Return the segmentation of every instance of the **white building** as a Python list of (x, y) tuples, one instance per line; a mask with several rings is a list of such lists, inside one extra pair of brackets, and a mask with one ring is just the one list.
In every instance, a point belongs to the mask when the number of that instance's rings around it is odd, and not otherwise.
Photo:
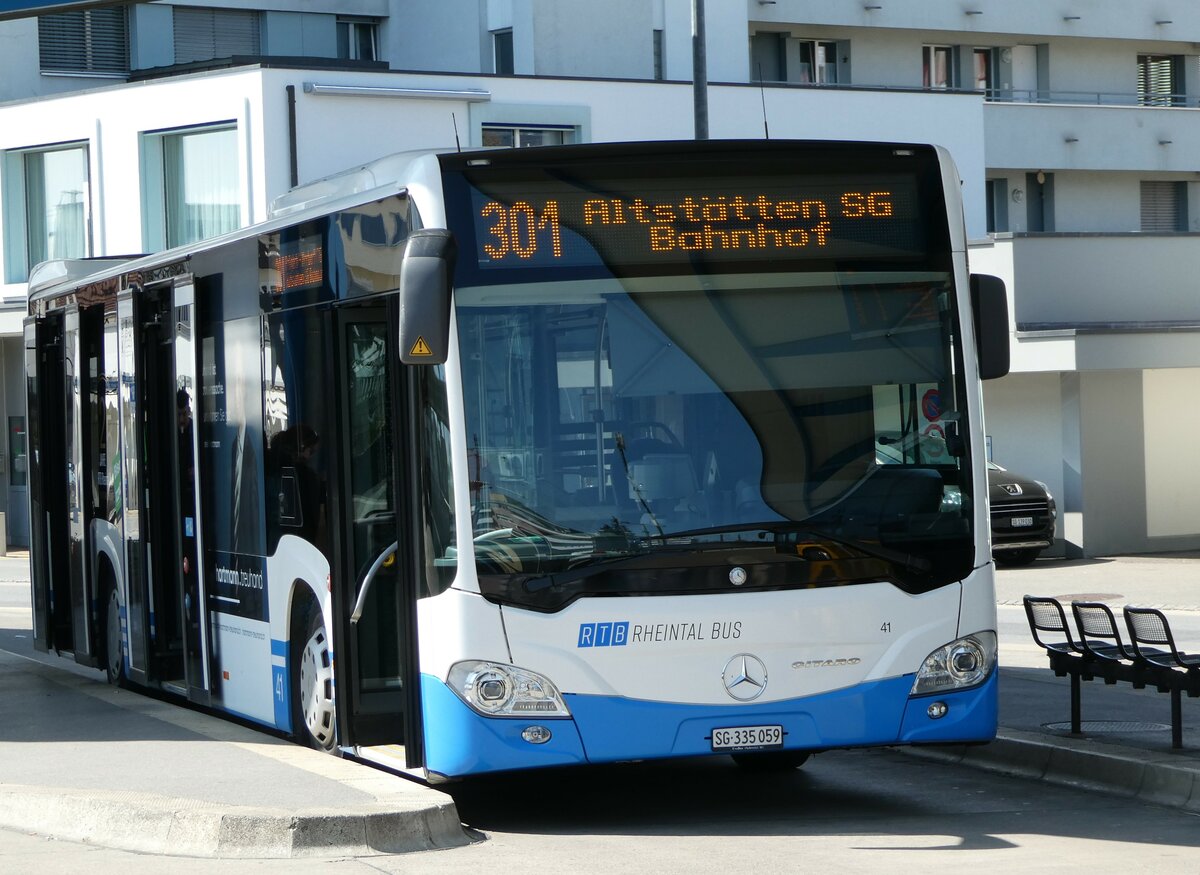
[[(1200, 389), (1200, 297), (1190, 293), (1200, 231), (1200, 10), (1184, 0), (1131, 5), (1113, 0), (919, 2), (915, 0), (706, 0), (710, 136), (929, 141), (949, 147), (962, 175), (973, 269), (1005, 276), (1012, 295), (1014, 374), (985, 389), (994, 458), (1049, 483), (1063, 511), (1063, 550), (1089, 554), (1200, 548), (1200, 475), (1186, 462), (1189, 436), (1200, 429), (1189, 398)], [(25, 278), (32, 262), (57, 255), (110, 255), (149, 251), (264, 219), (270, 200), (294, 185), (407, 148), (556, 142), (692, 137), (693, 131), (691, 0), (317, 0), (266, 2), (227, 0), (206, 5), (159, 2), (0, 23), (0, 295), (0, 413), (8, 427), (0, 452), (0, 511), (7, 506), (9, 543), (24, 543), (22, 340)]]

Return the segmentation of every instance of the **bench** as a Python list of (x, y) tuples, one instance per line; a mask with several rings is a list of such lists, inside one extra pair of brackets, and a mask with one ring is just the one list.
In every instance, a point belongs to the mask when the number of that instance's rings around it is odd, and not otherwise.
[[(1113, 611), (1104, 603), (1075, 601), (1070, 604), (1078, 632), (1078, 641), (1071, 633), (1063, 605), (1055, 598), (1026, 596), (1023, 601), (1033, 640), (1047, 652), (1051, 668), (1058, 677), (1069, 676), (1071, 683), (1071, 733), (1081, 734), (1080, 683), (1099, 678), (1109, 685), (1125, 681), (1137, 689), (1149, 687), (1171, 695), (1172, 749), (1182, 749), (1182, 693), (1192, 698), (1200, 696), (1200, 656), (1179, 651), (1166, 616), (1157, 609), (1126, 606), (1123, 612), (1129, 643), (1123, 640)], [(1062, 640), (1044, 640), (1042, 635), (1052, 635)]]

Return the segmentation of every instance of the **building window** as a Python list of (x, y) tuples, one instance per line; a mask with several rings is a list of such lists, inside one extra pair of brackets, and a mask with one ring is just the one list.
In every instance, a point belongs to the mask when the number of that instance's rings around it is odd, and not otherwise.
[(1183, 182), (1163, 181), (1142, 181), (1140, 185), (1141, 189), (1141, 231), (1186, 231), (1188, 222), (1187, 213), (1187, 184)]
[(258, 56), (260, 52), (260, 14), (256, 11), (183, 7), (172, 7), (173, 18), (175, 62), (179, 64), (240, 56)]
[(125, 6), (116, 6), (49, 14), (38, 17), (38, 30), (40, 69), (44, 73), (123, 77), (129, 73), (127, 20)]
[(1154, 55), (1138, 55), (1137, 83), (1139, 103), (1144, 105), (1163, 106), (1181, 105), (1183, 101), (1183, 60), (1181, 56)]
[(767, 82), (791, 82), (805, 84), (834, 84), (838, 81), (837, 70), (838, 42), (792, 38), (782, 33), (767, 32), (752, 34), (750, 46), (752, 80)]
[(511, 29), (496, 31), (492, 33), (493, 40), (494, 72), (500, 75), (513, 75), (515, 71), (513, 33)]
[(653, 51), (653, 78), (656, 80), (664, 80), (664, 31), (661, 29), (654, 29), (652, 33)]
[(47, 260), (90, 256), (89, 177), (88, 147), (83, 144), (70, 144), (47, 149), (13, 150), (4, 155), (4, 174), (6, 242), (6, 282), (24, 282), (32, 266)]
[(789, 81), (814, 84), (835, 84), (837, 80), (837, 43), (832, 41), (798, 40), (799, 58), (798, 77), (789, 77)]
[(483, 125), (482, 130), (482, 145), (486, 147), (500, 147), (515, 148), (552, 145), (561, 145), (575, 142), (575, 128), (567, 126)]
[(973, 55), (974, 90), (984, 92), (990, 99), (992, 95), (996, 78), (996, 50), (989, 48), (974, 48)]
[(373, 19), (338, 17), (337, 22), (337, 55), (340, 59), (372, 61), (377, 59), (377, 41), (378, 23)]
[(143, 143), (143, 202), (145, 221), (144, 237), (146, 246), (151, 251), (183, 245), (236, 230), (241, 224), (241, 201), (237, 129), (231, 125), (145, 135)]
[(986, 181), (987, 232), (992, 233), (1009, 231), (1008, 206), (1008, 190), (1007, 179), (991, 179)]
[(954, 53), (953, 47), (940, 45), (925, 45), (923, 49), (923, 87), (929, 89), (945, 90), (955, 86), (953, 57)]

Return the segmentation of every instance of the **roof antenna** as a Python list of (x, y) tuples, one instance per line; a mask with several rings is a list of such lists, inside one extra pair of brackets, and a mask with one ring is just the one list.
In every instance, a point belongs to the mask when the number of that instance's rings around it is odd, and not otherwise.
[(769, 132), (767, 114), (765, 103), (765, 91), (763, 83), (762, 64), (760, 61), (758, 65), (760, 93), (764, 126), (764, 139), (769, 140)]
[(452, 121), (454, 132), (456, 147), (457, 151), (461, 153), (461, 145), (459, 139), (459, 135), (457, 127), (456, 114), (452, 112)]

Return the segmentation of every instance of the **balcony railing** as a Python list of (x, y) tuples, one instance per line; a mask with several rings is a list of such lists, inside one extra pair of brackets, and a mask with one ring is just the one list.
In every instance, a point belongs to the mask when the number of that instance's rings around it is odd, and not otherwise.
[(954, 88), (928, 88), (917, 86), (879, 85), (840, 83), (812, 83), (778, 82), (753, 80), (748, 84), (801, 89), (834, 90), (981, 95), (987, 102), (1114, 106), (1138, 106), (1162, 108), (1200, 108), (1200, 94), (1077, 91), (1048, 89), (982, 89)]

